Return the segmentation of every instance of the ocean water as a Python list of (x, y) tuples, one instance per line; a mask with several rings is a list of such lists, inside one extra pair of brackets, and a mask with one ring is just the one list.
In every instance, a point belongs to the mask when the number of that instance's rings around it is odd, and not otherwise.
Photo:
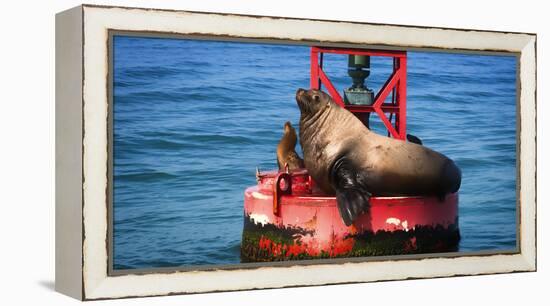
[[(281, 136), (284, 122), (289, 120), (298, 128), (299, 110), (294, 99), (296, 88), (309, 88), (309, 47), (274, 45), (114, 36), (114, 269), (169, 267), (211, 264), (236, 264), (240, 262), (240, 244), (243, 216), (243, 191), (249, 186), (255, 185), (255, 167), (266, 170), (277, 168), (275, 149)], [(417, 52), (408, 52), (407, 131), (421, 138), (425, 145), (449, 156), (459, 165), (463, 174), (459, 205), (460, 251), (505, 250), (516, 248), (516, 57)], [(341, 55), (325, 55), (325, 70), (340, 91), (352, 83), (346, 72), (347, 58)], [(391, 60), (371, 58), (371, 76), (366, 80), (369, 87), (377, 91), (391, 71)], [(374, 115), (370, 119), (375, 132), (384, 133)]]

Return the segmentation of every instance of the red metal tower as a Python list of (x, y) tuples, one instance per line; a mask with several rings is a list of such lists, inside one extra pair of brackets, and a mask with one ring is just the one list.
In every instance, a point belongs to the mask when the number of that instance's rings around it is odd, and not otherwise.
[[(335, 102), (358, 116), (364, 113), (376, 113), (380, 118), (388, 131), (388, 135), (397, 139), (406, 140), (406, 72), (407, 55), (406, 51), (391, 51), (356, 49), (335, 48), (321, 47), (311, 47), (311, 74), (310, 87), (313, 89), (319, 89), (324, 86)], [(375, 97), (373, 105), (355, 105), (345, 104), (340, 94), (323, 70), (323, 54), (327, 53), (353, 55), (362, 55), (374, 57), (389, 57), (393, 59), (393, 71), (380, 90)], [(385, 101), (391, 93), (391, 99), (389, 103)], [(385, 115), (390, 113), (389, 118)]]

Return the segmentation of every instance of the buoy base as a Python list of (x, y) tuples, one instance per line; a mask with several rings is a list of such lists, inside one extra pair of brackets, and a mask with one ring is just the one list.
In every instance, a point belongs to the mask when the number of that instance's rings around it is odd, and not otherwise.
[(325, 249), (303, 243), (296, 238), (313, 233), (307, 229), (296, 227), (278, 227), (272, 224), (256, 224), (246, 215), (241, 246), (241, 262), (261, 262), (314, 259), (396, 255), (450, 252), (457, 252), (460, 238), (458, 227), (454, 224), (444, 227), (440, 225), (432, 226), (418, 226), (413, 229), (388, 231), (382, 230), (376, 232), (366, 231), (360, 234), (350, 235), (342, 239), (333, 240), (329, 248)]
[(258, 261), (272, 261), (348, 257), (378, 256), (451, 252), (457, 251), (460, 238), (458, 226), (458, 193), (450, 194), (441, 199), (435, 196), (383, 197), (374, 197), (370, 198), (368, 211), (358, 217), (351, 226), (346, 226), (340, 217), (335, 197), (322, 194), (315, 187), (306, 170), (284, 173), (275, 171), (258, 174), (258, 185), (247, 188), (244, 194), (244, 223), (241, 246), (241, 257), (243, 262)]

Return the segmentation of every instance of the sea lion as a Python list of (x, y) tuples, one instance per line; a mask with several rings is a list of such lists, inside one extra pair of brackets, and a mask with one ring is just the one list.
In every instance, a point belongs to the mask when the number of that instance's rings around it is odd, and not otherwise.
[(420, 196), (435, 195), (442, 198), (448, 193), (456, 192), (460, 186), (462, 173), (452, 160), (443, 155), (424, 146), (379, 135), (369, 130), (352, 113), (336, 104), (329, 95), (322, 91), (298, 89), (296, 99), (301, 112), (300, 123), (300, 142), (303, 150), (305, 167), (315, 181), (324, 192), (336, 195), (340, 214), (345, 224), (349, 226), (362, 213), (368, 209), (370, 196)]
[(288, 170), (293, 170), (297, 169), (304, 168), (304, 162), (295, 151), (295, 147), (297, 142), (297, 135), (295, 130), (292, 126), (290, 122), (287, 121), (284, 125), (284, 132), (282, 137), (277, 147), (277, 158), (279, 170), (285, 170), (285, 166), (288, 165)]

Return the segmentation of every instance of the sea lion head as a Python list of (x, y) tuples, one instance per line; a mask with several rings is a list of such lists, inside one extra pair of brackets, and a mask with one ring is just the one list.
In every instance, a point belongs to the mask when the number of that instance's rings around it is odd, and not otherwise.
[(331, 101), (331, 97), (329, 95), (322, 91), (314, 89), (307, 90), (299, 88), (296, 93), (296, 100), (301, 112), (305, 116), (309, 116), (313, 115), (329, 106)]
[(289, 121), (287, 121), (286, 123), (285, 121), (283, 132), (284, 130), (284, 135), (283, 139), (287, 139), (288, 140), (290, 145), (293, 147), (296, 145), (297, 139), (297, 135), (294, 127), (293, 127)]
[(285, 134), (295, 132), (295, 129), (294, 128), (288, 120), (287, 122), (285, 122), (283, 131), (284, 131)]

